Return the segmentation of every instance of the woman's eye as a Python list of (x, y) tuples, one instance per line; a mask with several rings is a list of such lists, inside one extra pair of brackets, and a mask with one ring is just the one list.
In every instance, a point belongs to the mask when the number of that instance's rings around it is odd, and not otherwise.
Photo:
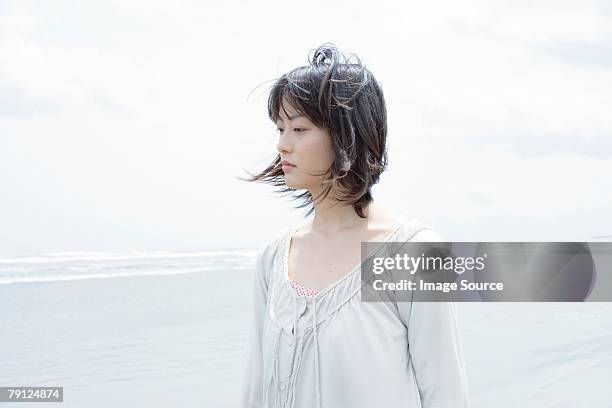
[[(307, 129), (299, 128), (293, 128), (294, 132), (300, 133), (306, 130)], [(280, 128), (277, 128), (277, 131), (282, 134), (284, 130), (285, 129)]]

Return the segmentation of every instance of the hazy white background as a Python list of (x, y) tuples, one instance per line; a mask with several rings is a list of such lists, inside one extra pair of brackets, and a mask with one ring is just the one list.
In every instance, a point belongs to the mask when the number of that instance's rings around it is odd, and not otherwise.
[(59, 251), (196, 250), (222, 248), (256, 248), (287, 224), (300, 222), (303, 213), (292, 209), (291, 201), (275, 198), (270, 187), (238, 181), (244, 169), (259, 169), (274, 157), (276, 132), (266, 113), (268, 81), (297, 66), (306, 64), (309, 51), (328, 41), (359, 56), (382, 84), (388, 106), (390, 167), (374, 190), (377, 200), (430, 224), (448, 240), (589, 240), (612, 239), (612, 3), (604, 1), (427, 1), (264, 2), (140, 1), (0, 1), (0, 256)]

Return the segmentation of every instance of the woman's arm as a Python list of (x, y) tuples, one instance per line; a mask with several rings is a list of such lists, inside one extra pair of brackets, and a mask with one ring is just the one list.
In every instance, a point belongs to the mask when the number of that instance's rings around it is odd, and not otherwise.
[[(465, 408), (469, 406), (468, 393), (468, 387), (461, 341), (458, 328), (457, 313), (454, 302), (414, 302), (398, 302), (398, 307), (407, 328), (410, 356), (412, 360), (418, 387), (423, 408)], [(423, 230), (416, 234), (412, 240), (418, 242), (441, 242), (442, 240), (436, 233), (430, 230)]]
[(262, 361), (262, 332), (267, 300), (268, 284), (266, 279), (265, 262), (267, 251), (270, 246), (266, 246), (258, 252), (252, 293), (253, 297), (253, 310), (252, 314), (253, 320), (251, 324), (249, 340), (247, 351), (247, 361), (242, 393), (242, 408), (263, 408)]
[(413, 302), (408, 318), (408, 330), (409, 352), (412, 360), (423, 408), (465, 408), (469, 406), (468, 397), (468, 388), (461, 342), (459, 335), (455, 306), (454, 302)]

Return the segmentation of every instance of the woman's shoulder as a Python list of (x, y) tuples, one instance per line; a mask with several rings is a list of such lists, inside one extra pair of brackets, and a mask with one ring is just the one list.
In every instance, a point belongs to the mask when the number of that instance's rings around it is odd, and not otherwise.
[(403, 241), (426, 242), (442, 242), (444, 241), (443, 237), (438, 234), (432, 226), (431, 224), (424, 222), (417, 218), (405, 216), (402, 220), (399, 240)]
[(281, 251), (281, 247), (283, 246), (283, 242), (288, 238), (291, 228), (287, 228), (276, 232), (261, 245), (259, 251), (259, 256), (265, 258), (271, 259), (275, 257), (277, 253)]
[(278, 266), (277, 264), (282, 257), (283, 248), (289, 233), (290, 229), (282, 229), (275, 233), (261, 244), (258, 250), (257, 257), (257, 269), (264, 279), (268, 282), (270, 278), (271, 271), (275, 270)]
[(393, 207), (388, 207), (381, 205), (376, 205), (373, 209), (379, 225), (386, 226), (380, 229), (385, 229), (397, 231), (394, 235), (396, 241), (400, 241), (405, 242), (409, 241), (422, 242), (443, 242), (444, 240), (434, 229), (431, 224), (425, 222)]

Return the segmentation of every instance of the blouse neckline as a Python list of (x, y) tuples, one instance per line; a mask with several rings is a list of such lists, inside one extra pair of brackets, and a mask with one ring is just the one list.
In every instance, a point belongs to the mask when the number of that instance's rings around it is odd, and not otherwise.
[[(284, 244), (284, 252), (282, 265), (283, 285), (288, 286), (293, 297), (296, 298), (301, 297), (296, 293), (289, 280), (290, 278), (288, 274), (288, 265), (289, 253), (293, 235), (301, 226), (290, 229), (286, 236)], [(325, 288), (318, 290), (317, 294), (311, 298), (313, 301), (324, 296), (324, 295), (332, 290), (346, 280), (360, 271), (362, 263), (361, 260), (355, 266), (333, 283)], [(383, 240), (369, 241), (363, 241), (366, 242), (380, 242), (384, 243), (390, 241), (404, 224), (407, 220), (402, 219)], [(298, 285), (302, 286), (300, 283), (293, 280)], [(375, 250), (378, 251), (380, 247)]]

